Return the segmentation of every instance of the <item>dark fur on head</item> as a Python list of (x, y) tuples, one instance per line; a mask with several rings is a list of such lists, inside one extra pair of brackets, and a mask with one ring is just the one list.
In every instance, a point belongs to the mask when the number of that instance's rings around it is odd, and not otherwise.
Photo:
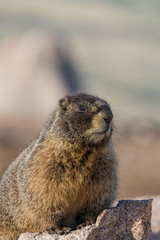
[(75, 141), (75, 137), (79, 141), (83, 142), (90, 144), (100, 144), (108, 140), (111, 135), (112, 131), (112, 123), (111, 123), (113, 116), (109, 104), (105, 101), (97, 97), (85, 94), (79, 93), (79, 94), (67, 96), (59, 101), (59, 106), (56, 111), (56, 121), (55, 125), (59, 131), (65, 132), (66, 136), (66, 140), (70, 142)]

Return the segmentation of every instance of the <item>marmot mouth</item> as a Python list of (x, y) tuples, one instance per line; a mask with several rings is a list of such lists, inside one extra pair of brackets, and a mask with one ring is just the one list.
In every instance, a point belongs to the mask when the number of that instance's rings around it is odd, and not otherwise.
[(110, 123), (106, 125), (105, 128), (101, 129), (103, 130), (99, 129), (94, 132), (94, 134), (103, 134), (110, 133), (112, 129), (112, 124)]
[(91, 133), (87, 136), (87, 138), (89, 142), (94, 144), (98, 144), (105, 140), (107, 141), (110, 137), (112, 133), (112, 125), (111, 123), (107, 125), (101, 129), (96, 129)]

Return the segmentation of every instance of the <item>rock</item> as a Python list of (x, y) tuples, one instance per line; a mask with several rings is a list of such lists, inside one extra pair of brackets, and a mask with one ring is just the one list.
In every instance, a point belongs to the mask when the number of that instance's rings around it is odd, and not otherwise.
[(152, 240), (160, 240), (160, 232), (156, 232), (158, 233), (153, 233), (151, 234), (149, 239)]
[(152, 227), (152, 230), (153, 232), (150, 237), (150, 240), (159, 240), (160, 238), (160, 195), (156, 196), (154, 196), (153, 199), (152, 215), (151, 223)]
[(73, 92), (79, 90), (79, 77), (74, 62), (71, 49), (69, 47), (69, 43), (64, 41), (44, 32), (38, 31), (30, 31), (5, 43), (0, 49), (0, 110), (1, 114), (0, 125), (7, 125), (11, 118), (16, 121), (22, 122), (23, 120), (27, 121), (31, 119), (37, 123), (39, 120), (44, 121), (57, 105), (58, 100), (69, 92)]
[(160, 240), (160, 195), (156, 195), (158, 196), (144, 196), (146, 197), (142, 196), (140, 198), (140, 196), (135, 198), (135, 200), (147, 198), (151, 198), (153, 199), (152, 206), (152, 216), (151, 220), (152, 232), (149, 239), (152, 240)]
[(25, 233), (20, 235), (19, 240), (71, 240), (69, 239), (76, 240), (86, 240), (84, 239), (91, 240), (118, 240), (122, 239), (129, 240), (145, 240), (149, 239), (149, 236), (151, 232), (151, 226), (150, 222), (151, 218), (151, 206), (152, 200), (150, 199), (148, 200), (126, 200), (120, 201), (116, 207), (104, 210), (98, 217), (96, 223), (93, 225), (85, 227), (82, 229), (73, 231), (67, 235), (61, 235), (53, 234), (55, 235), (50, 235), (45, 232), (41, 234), (37, 235), (37, 233)]
[(152, 222), (151, 220), (152, 224), (152, 231), (156, 233), (159, 232), (160, 232), (160, 194), (159, 196), (155, 196), (153, 197), (153, 201), (152, 216)]
[(11, 159), (17, 155), (8, 155), (9, 147), (15, 147), (14, 152), (19, 152), (19, 148), (23, 148), (26, 144), (34, 139), (43, 127), (44, 123), (48, 118), (48, 116), (54, 109), (57, 105), (59, 99), (68, 93), (80, 90), (80, 84), (78, 71), (75, 63), (75, 59), (72, 53), (72, 49), (69, 42), (45, 32), (37, 31), (30, 31), (28, 32), (4, 42), (3, 46), (0, 46), (0, 115), (1, 113), (0, 122), (0, 174), (6, 167)]
[(0, 50), (0, 101), (0, 109), (2, 117), (19, 117), (19, 115), (23, 117), (32, 116), (32, 120), (34, 115), (42, 116), (49, 113), (57, 103), (58, 99), (69, 91), (69, 89), (59, 69), (60, 60), (57, 53), (59, 49), (57, 41), (48, 34), (41, 32), (31, 31), (21, 36), (17, 37), (6, 43), (4, 45)]

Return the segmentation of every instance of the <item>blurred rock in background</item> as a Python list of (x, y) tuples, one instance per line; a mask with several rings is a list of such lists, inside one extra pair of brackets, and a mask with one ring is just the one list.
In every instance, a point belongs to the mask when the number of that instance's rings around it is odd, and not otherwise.
[(21, 148), (37, 134), (42, 127), (49, 114), (53, 111), (58, 102), (59, 98), (70, 92), (73, 92), (79, 89), (79, 79), (78, 74), (72, 61), (71, 51), (69, 51), (69, 46), (60, 39), (53, 38), (53, 36), (43, 32), (32, 31), (13, 39), (6, 43), (0, 51), (0, 110), (1, 114), (0, 123), (0, 158), (1, 164), (0, 169), (1, 173), (11, 159), (13, 150), (13, 155), (17, 152), (16, 148)]

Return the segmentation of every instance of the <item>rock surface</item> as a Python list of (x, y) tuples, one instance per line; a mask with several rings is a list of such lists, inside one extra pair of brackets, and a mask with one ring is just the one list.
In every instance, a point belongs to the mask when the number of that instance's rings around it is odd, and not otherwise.
[(155, 232), (160, 232), (160, 195), (156, 196), (153, 197), (153, 201), (152, 216), (152, 231)]
[(156, 196), (154, 196), (153, 199), (152, 215), (151, 226), (152, 224), (152, 230), (153, 232), (150, 237), (150, 240), (160, 240), (160, 195)]
[(160, 195), (155, 195), (157, 196), (145, 196), (145, 197), (143, 196), (135, 198), (135, 200), (136, 200), (140, 199), (139, 200), (152, 198), (153, 199), (152, 206), (152, 215), (151, 222), (152, 232), (149, 239), (152, 240), (160, 240)]
[(93, 225), (85, 227), (80, 230), (73, 231), (67, 235), (61, 235), (53, 234), (55, 235), (50, 235), (45, 232), (41, 234), (29, 233), (25, 233), (20, 235), (19, 240), (68, 240), (72, 239), (81, 240), (113, 240), (121, 239), (130, 240), (145, 240), (149, 239), (149, 236), (151, 232), (151, 226), (150, 222), (151, 218), (151, 208), (152, 200), (150, 199), (148, 200), (126, 200), (120, 201), (116, 207), (104, 210), (98, 217), (96, 223)]

